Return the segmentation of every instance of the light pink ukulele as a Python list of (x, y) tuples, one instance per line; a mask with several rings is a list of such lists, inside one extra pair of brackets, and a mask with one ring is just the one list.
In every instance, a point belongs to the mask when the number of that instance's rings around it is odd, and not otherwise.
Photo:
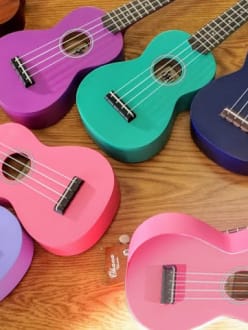
[(30, 130), (19, 124), (13, 123), (0, 125), (0, 160), (1, 164), (0, 183), (0, 197), (13, 206), (20, 220), (27, 232), (47, 250), (58, 255), (73, 255), (83, 252), (97, 242), (111, 223), (119, 205), (120, 195), (118, 185), (112, 168), (108, 161), (98, 152), (84, 147), (49, 147), (42, 144), (37, 140)]
[(25, 274), (28, 270), (32, 261), (34, 248), (32, 239), (25, 233), (20, 224), (14, 215), (9, 211), (3, 207), (0, 206), (0, 301), (4, 299), (7, 295), (11, 293), (12, 291), (22, 279)]
[(190, 216), (177, 213), (163, 213), (150, 218), (138, 227), (133, 236), (130, 245), (126, 277), (126, 294), (130, 309), (137, 319), (147, 328), (155, 330), (163, 329), (188, 330), (201, 325), (219, 316), (227, 316), (236, 318), (248, 322), (248, 231), (238, 229), (223, 233), (218, 231), (206, 224)]

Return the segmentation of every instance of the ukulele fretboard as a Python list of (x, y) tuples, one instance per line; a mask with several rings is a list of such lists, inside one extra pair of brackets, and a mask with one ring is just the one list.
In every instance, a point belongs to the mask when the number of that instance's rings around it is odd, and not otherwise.
[(201, 29), (194, 34), (192, 36), (189, 41), (193, 48), (201, 53), (206, 54), (212, 50), (228, 37), (229, 35), (235, 31), (248, 20), (248, 0), (240, 0), (233, 6), (227, 10), (221, 15), (206, 25)]
[(106, 28), (113, 33), (117, 33), (123, 30), (132, 24), (169, 3), (174, 0), (135, 0), (128, 3), (110, 12), (104, 16), (102, 18), (103, 23)]

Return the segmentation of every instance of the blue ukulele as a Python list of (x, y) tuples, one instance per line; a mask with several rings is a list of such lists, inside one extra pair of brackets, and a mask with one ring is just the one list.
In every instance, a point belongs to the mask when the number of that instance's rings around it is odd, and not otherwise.
[(189, 108), (194, 94), (213, 79), (216, 71), (216, 65), (211, 51), (233, 32), (248, 20), (248, 0), (241, 0), (194, 34), (190, 35), (182, 31), (171, 31), (162, 33), (154, 38), (143, 54), (137, 59), (106, 65), (90, 73), (79, 86), (77, 93), (77, 105), (82, 120), (88, 132), (101, 148), (114, 158), (126, 162), (139, 162), (149, 159), (162, 149), (168, 138), (176, 115), (181, 111)]
[(243, 68), (236, 72), (215, 80), (205, 87), (197, 94), (192, 103), (190, 115), (191, 119), (191, 130), (193, 139), (203, 152), (210, 158), (220, 165), (229, 170), (238, 173), (248, 175), (248, 83), (248, 57)]

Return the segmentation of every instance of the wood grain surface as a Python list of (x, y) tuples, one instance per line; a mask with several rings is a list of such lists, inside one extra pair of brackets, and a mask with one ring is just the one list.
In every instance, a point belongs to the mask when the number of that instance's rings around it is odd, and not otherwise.
[(0, 37), (6, 34), (14, 31), (21, 30), (24, 28), (25, 23), (24, 8), (25, 4), (25, 0), (0, 0)]
[[(124, 285), (123, 280), (116, 284), (107, 283), (105, 267), (105, 248), (116, 245), (121, 234), (132, 234), (136, 227), (149, 217), (155, 214), (168, 211), (185, 212), (205, 221), (220, 230), (248, 225), (247, 199), (248, 195), (248, 177), (234, 174), (218, 166), (201, 153), (191, 139), (189, 127), (189, 113), (186, 111), (178, 116), (169, 141), (160, 154), (148, 161), (138, 164), (124, 164), (106, 156), (111, 163), (119, 180), (122, 197), (120, 209), (111, 226), (102, 239), (90, 250), (78, 256), (70, 257), (58, 257), (47, 252), (36, 243), (35, 254), (31, 268), (21, 283), (0, 305), (0, 330), (38, 329), (65, 330), (97, 329), (133, 330), (142, 328), (129, 313), (125, 298)], [(130, 59), (139, 55), (154, 36), (162, 31), (173, 29), (180, 29), (193, 33), (227, 8), (235, 3), (235, 0), (214, 0), (208, 1), (186, 0), (175, 0), (172, 4), (145, 18), (128, 29), (125, 34), (125, 58)], [(124, 3), (124, 0), (68, 0), (26, 0), (26, 29), (46, 29), (54, 25), (75, 8), (88, 5), (102, 8), (107, 11), (115, 8)], [(57, 124), (46, 129), (33, 131), (37, 137), (46, 145), (78, 145), (90, 147), (101, 152), (85, 131), (74, 104), (70, 112)], [(247, 52), (248, 40), (248, 27), (246, 24), (213, 51), (218, 64), (217, 77), (239, 69), (242, 65)], [(248, 325), (232, 320), (225, 319), (204, 327), (204, 329), (248, 329)], [(8, 117), (1, 110), (0, 115), (0, 123), (9, 122)]]

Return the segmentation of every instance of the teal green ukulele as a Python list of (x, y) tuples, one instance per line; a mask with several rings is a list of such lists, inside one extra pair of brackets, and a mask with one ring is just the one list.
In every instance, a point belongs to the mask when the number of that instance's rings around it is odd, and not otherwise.
[(171, 31), (162, 33), (153, 39), (143, 54), (137, 59), (105, 65), (90, 73), (80, 84), (77, 93), (77, 106), (82, 120), (87, 130), (96, 143), (112, 157), (125, 162), (139, 162), (149, 159), (161, 150), (169, 137), (175, 117), (181, 111), (189, 108), (194, 94), (214, 78), (216, 70), (216, 65), (211, 51), (233, 32), (248, 20), (248, 0), (241, 0), (194, 34), (190, 35), (182, 31)]

